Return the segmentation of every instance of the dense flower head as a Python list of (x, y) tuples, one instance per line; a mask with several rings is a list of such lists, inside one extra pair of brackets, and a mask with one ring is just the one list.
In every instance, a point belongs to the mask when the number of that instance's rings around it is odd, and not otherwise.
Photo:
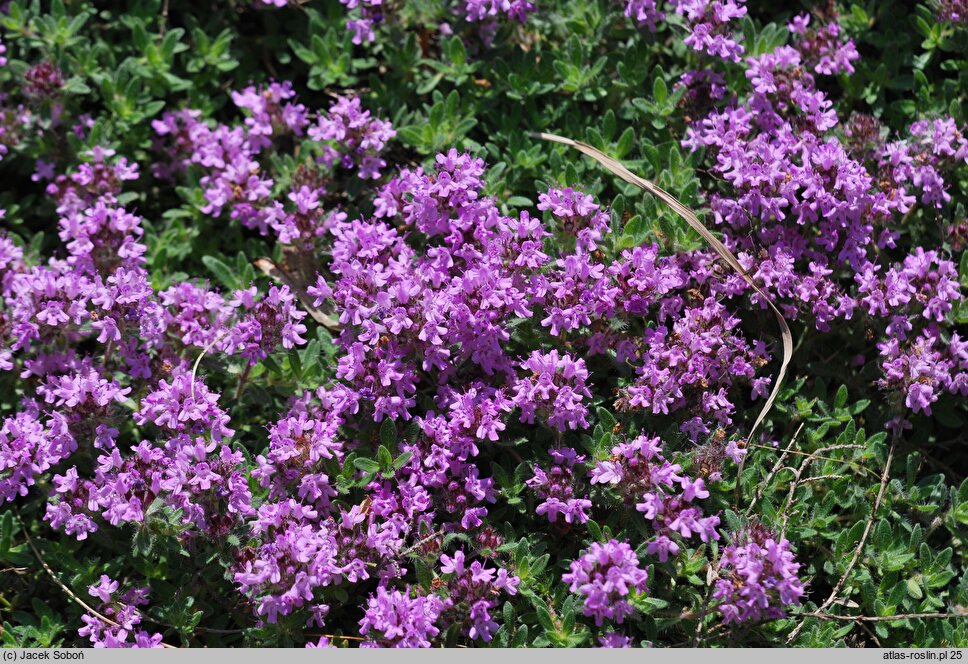
[(337, 430), (341, 421), (337, 414), (316, 409), (312, 411), (296, 410), (269, 427), (269, 449), (267, 453), (256, 458), (257, 468), (252, 471), (252, 475), (259, 480), (260, 485), (270, 489), (270, 496), (282, 498), (290, 486), (298, 486), (300, 497), (323, 508), (329, 507), (329, 499), (337, 496), (328, 476), (322, 472), (314, 472), (322, 465), (322, 461), (340, 456), (343, 443), (337, 438)]
[[(491, 22), (500, 19), (524, 23), (530, 13), (535, 11), (536, 5), (528, 0), (454, 0), (453, 5), (448, 7), (449, 11), (460, 16), (469, 23)], [(353, 44), (366, 44), (376, 40), (376, 29), (386, 21), (388, 9), (384, 0), (339, 0), (350, 12), (345, 28), (353, 34)], [(284, 0), (261, 0), (267, 4), (284, 2)], [(483, 36), (487, 41), (487, 32)]]
[(963, 25), (968, 24), (968, 4), (963, 0), (938, 0), (937, 4), (937, 16), (942, 20), (949, 21), (957, 25)]
[(798, 605), (805, 589), (797, 574), (800, 566), (795, 560), (788, 540), (778, 538), (761, 527), (753, 527), (723, 549), (719, 573), (721, 577), (716, 581), (713, 598), (719, 602), (718, 609), (726, 624), (773, 619), (785, 616), (783, 606)]
[(609, 215), (602, 211), (591, 195), (586, 194), (569, 187), (561, 190), (552, 188), (545, 193), (539, 195), (537, 207), (540, 210), (549, 210), (560, 225), (562, 232), (566, 235), (575, 237), (576, 248), (580, 251), (594, 251), (609, 227)]
[(527, 0), (465, 0), (462, 9), (467, 21), (481, 21), (499, 16), (523, 23), (529, 14), (535, 10), (535, 4)]
[(34, 102), (54, 99), (65, 84), (63, 73), (53, 61), (45, 60), (27, 69), (23, 75), (23, 84), (21, 90), (26, 97)]
[(646, 28), (653, 32), (656, 30), (657, 23), (665, 18), (664, 13), (658, 9), (658, 3), (654, 0), (626, 0), (624, 13), (626, 17), (633, 19), (637, 26)]
[(599, 637), (598, 642), (598, 647), (603, 648), (632, 648), (632, 640), (630, 637), (615, 633), (616, 632), (609, 632)]
[(536, 514), (547, 517), (549, 521), (554, 522), (561, 516), (566, 523), (585, 523), (589, 518), (587, 512), (593, 505), (587, 497), (579, 498), (575, 496), (575, 467), (581, 467), (586, 458), (571, 448), (549, 449), (553, 462), (549, 469), (534, 466), (534, 476), (527, 481), (527, 486), (533, 489), (542, 502), (536, 508)]
[(12, 417), (5, 418), (0, 425), (0, 497), (5, 503), (27, 494), (29, 487), (35, 484), (37, 477), (70, 456), (77, 448), (77, 441), (68, 429), (66, 417), (56, 413), (45, 419), (37, 413), (23, 411)]
[[(448, 11), (459, 16), (469, 23), (476, 24), (505, 20), (521, 23), (525, 22), (529, 14), (536, 10), (536, 5), (528, 0), (455, 0), (447, 5)], [(345, 28), (352, 34), (352, 43), (357, 44), (366, 44), (376, 40), (376, 29), (387, 20), (389, 13), (397, 8), (387, 9), (385, 0), (339, 0), (350, 12)], [(482, 35), (487, 42), (489, 31), (482, 30)], [(280, 3), (284, 0), (262, 0), (268, 4), (272, 2)]]
[(239, 525), (243, 519), (253, 514), (252, 499), (242, 467), (242, 454), (198, 437), (179, 435), (156, 447), (144, 441), (135, 447), (131, 455), (123, 459), (115, 443), (117, 430), (103, 428), (98, 431), (95, 444), (100, 450), (93, 479), (84, 478), (73, 465), (62, 475), (53, 475), (56, 497), (48, 503), (45, 519), (53, 526), (81, 540), (98, 529), (98, 517), (114, 526), (124, 523), (141, 524), (163, 505), (178, 514), (187, 531), (223, 536)]
[(271, 144), (269, 137), (279, 131), (290, 132), (299, 136), (309, 122), (307, 110), (302, 104), (292, 101), (296, 96), (291, 83), (285, 82), (272, 82), (265, 86), (248, 86), (242, 90), (231, 92), (232, 100), (238, 108), (248, 111), (249, 115), (245, 121), (249, 143), (256, 147), (266, 147)]
[(639, 561), (634, 551), (627, 542), (620, 542), (614, 539), (604, 543), (594, 543), (582, 553), (581, 557), (571, 563), (569, 572), (563, 575), (562, 580), (570, 585), (570, 591), (580, 593), (584, 599), (584, 614), (595, 619), (596, 625), (601, 626), (605, 619), (610, 619), (620, 624), (635, 611), (626, 599), (631, 592), (642, 593), (647, 592), (648, 573), (639, 567)]
[(531, 375), (519, 380), (514, 388), (514, 403), (522, 409), (521, 420), (530, 423), (534, 422), (536, 413), (540, 413), (550, 426), (563, 430), (589, 427), (586, 417), (588, 409), (582, 402), (591, 398), (591, 393), (585, 385), (588, 373), (583, 359), (574, 360), (569, 354), (560, 355), (556, 349), (545, 355), (535, 350), (530, 357), (521, 363), (521, 368)]
[(706, 516), (695, 501), (710, 497), (703, 478), (692, 478), (683, 473), (681, 465), (668, 461), (663, 454), (663, 441), (659, 438), (642, 435), (613, 447), (609, 459), (598, 462), (590, 473), (591, 483), (609, 486), (635, 504), (636, 508), (653, 527), (656, 536), (649, 541), (647, 552), (657, 555), (662, 563), (682, 550), (677, 538), (687, 539), (696, 536), (703, 542), (720, 539), (718, 528), (720, 521), (718, 516)]
[(228, 428), (230, 418), (218, 405), (219, 394), (210, 392), (205, 383), (188, 374), (184, 373), (173, 377), (170, 382), (164, 379), (159, 381), (157, 388), (142, 399), (141, 407), (134, 415), (135, 421), (139, 424), (151, 423), (168, 431), (196, 434), (209, 434), (216, 442), (232, 435), (234, 431)]
[(314, 601), (313, 591), (316, 587), (330, 585), (338, 581), (342, 572), (338, 559), (338, 548), (335, 529), (319, 522), (319, 514), (314, 509), (303, 506), (292, 498), (278, 503), (265, 503), (259, 507), (256, 519), (252, 524), (253, 534), (271, 534), (259, 548), (242, 557), (234, 578), (240, 590), (254, 601), (256, 613), (271, 623)]
[(364, 616), (360, 623), (360, 633), (367, 638), (363, 645), (369, 647), (425, 648), (432, 646), (432, 640), (441, 632), (437, 625), (445, 604), (437, 595), (428, 595), (412, 597), (410, 589), (389, 591), (381, 585), (375, 594), (369, 598)]
[[(207, 202), (202, 211), (217, 216), (227, 210), (231, 218), (287, 244), (308, 243), (309, 249), (333, 222), (345, 220), (345, 214), (337, 210), (327, 210), (320, 199), (326, 195), (336, 167), (355, 172), (361, 179), (378, 179), (386, 163), (381, 156), (395, 132), (389, 122), (372, 116), (357, 97), (340, 97), (326, 112), (313, 113), (297, 100), (291, 82), (285, 81), (233, 92), (233, 102), (249, 114), (241, 125), (218, 124), (213, 127), (199, 120), (201, 112), (190, 109), (166, 113), (151, 123), (156, 135), (154, 146), (157, 151), (167, 153), (168, 160), (154, 166), (156, 176), (167, 178), (175, 177), (194, 164), (203, 174), (200, 181)], [(301, 165), (290, 185), (290, 190), (282, 201), (273, 197), (274, 180), (260, 162), (277, 141), (289, 136), (299, 138), (305, 134), (319, 156), (315, 166)]]
[(502, 596), (517, 596), (521, 579), (502, 567), (488, 567), (486, 561), (474, 560), (469, 563), (464, 551), (458, 550), (451, 556), (444, 554), (440, 556), (440, 572), (445, 576), (448, 595), (448, 616), (453, 622), (459, 618), (463, 632), (473, 640), (491, 641), (495, 632), (499, 626), (492, 616), (501, 602)]
[[(67, 215), (69, 220), (82, 212), (88, 207), (100, 203), (106, 206), (115, 206), (117, 197), (121, 192), (124, 182), (139, 179), (139, 166), (122, 156), (116, 158), (116, 150), (103, 146), (96, 146), (82, 154), (84, 160), (73, 173), (56, 175), (46, 186), (46, 193), (54, 198), (58, 204), (57, 210), (58, 214)], [(73, 223), (62, 221), (63, 226), (83, 226), (97, 221), (76, 220)], [(118, 224), (109, 224), (118, 230)]]
[(835, 19), (823, 25), (812, 27), (810, 14), (799, 14), (793, 18), (788, 27), (795, 36), (795, 43), (803, 58), (805, 65), (812, 67), (817, 74), (829, 75), (854, 72), (853, 62), (860, 57), (852, 40), (842, 41), (840, 34), (841, 30)]
[(358, 170), (359, 177), (365, 179), (379, 179), (381, 170), (387, 163), (379, 156), (389, 142), (396, 134), (389, 122), (372, 117), (369, 110), (363, 110), (359, 98), (340, 97), (328, 110), (326, 114), (321, 114), (316, 124), (307, 131), (312, 140), (327, 142), (320, 160), (328, 167), (338, 164), (344, 168)]
[(240, 315), (238, 322), (229, 330), (225, 340), (225, 346), (229, 352), (238, 353), (253, 365), (264, 359), (280, 345), (287, 350), (306, 343), (302, 335), (308, 330), (301, 321), (308, 315), (298, 307), (295, 296), (287, 285), (271, 286), (265, 295), (261, 297), (257, 288), (253, 286), (245, 290), (236, 291), (230, 305), (238, 308)]
[(693, 49), (726, 60), (738, 62), (744, 51), (743, 45), (739, 43), (733, 34), (730, 22), (746, 15), (745, 0), (671, 0), (669, 4), (676, 13), (684, 17), (691, 32), (684, 42)]
[(955, 332), (946, 343), (928, 331), (905, 343), (895, 338), (877, 345), (882, 357), (883, 378), (879, 379), (879, 386), (900, 396), (905, 406), (913, 413), (923, 412), (930, 415), (932, 404), (937, 401), (943, 392), (965, 396), (968, 392), (968, 363), (965, 356), (966, 342)]

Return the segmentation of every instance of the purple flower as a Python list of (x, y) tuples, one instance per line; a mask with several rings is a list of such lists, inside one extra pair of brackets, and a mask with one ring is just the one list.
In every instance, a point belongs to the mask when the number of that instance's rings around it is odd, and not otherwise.
[(738, 539), (723, 550), (720, 567), (720, 577), (715, 586), (713, 597), (720, 602), (718, 608), (725, 624), (776, 619), (784, 616), (783, 606), (798, 605), (804, 592), (803, 584), (797, 576), (800, 565), (796, 563), (788, 541), (783, 539), (778, 542), (775, 537), (762, 528), (757, 527), (739, 535)]
[[(97, 610), (99, 616), (89, 611), (80, 617), (84, 625), (78, 631), (79, 636), (87, 636), (94, 648), (162, 648), (162, 635), (158, 633), (150, 633), (140, 628), (143, 616), (137, 607), (147, 604), (148, 588), (133, 588), (118, 596), (119, 583), (106, 575), (102, 575), (99, 584), (89, 586), (89, 594), (102, 602)], [(105, 622), (100, 616), (110, 619), (113, 623)]]
[(170, 383), (163, 379), (159, 382), (156, 390), (150, 393), (142, 399), (141, 407), (134, 415), (135, 422), (141, 425), (150, 422), (164, 429), (175, 432), (186, 432), (194, 434), (209, 433), (216, 442), (234, 434), (233, 430), (228, 428), (229, 417), (217, 404), (219, 395), (209, 391), (203, 382), (186, 373), (175, 376)]
[(457, 616), (468, 616), (468, 623), (464, 631), (470, 638), (491, 641), (499, 625), (492, 619), (491, 612), (499, 606), (501, 593), (513, 596), (517, 594), (520, 579), (509, 574), (506, 569), (486, 567), (479, 559), (468, 564), (463, 550), (457, 550), (452, 557), (444, 553), (440, 558), (441, 563), (440, 572), (448, 577), (444, 583), (447, 590), (446, 610), (443, 616), (451, 621)]
[(559, 355), (557, 349), (545, 354), (535, 350), (528, 359), (522, 362), (521, 366), (530, 376), (519, 379), (514, 388), (513, 402), (522, 409), (521, 420), (533, 424), (536, 413), (541, 412), (549, 424), (563, 431), (568, 429), (585, 428), (589, 426), (586, 417), (588, 410), (583, 401), (591, 399), (591, 393), (586, 385), (588, 374), (584, 360), (575, 360), (568, 354)]
[(563, 575), (562, 580), (570, 585), (570, 590), (584, 596), (584, 614), (595, 619), (596, 625), (601, 626), (605, 618), (611, 619), (620, 624), (635, 611), (625, 598), (632, 592), (646, 593), (648, 576), (646, 571), (639, 568), (639, 561), (628, 543), (613, 540), (605, 543), (594, 543), (582, 553), (581, 557), (570, 564), (570, 572)]
[(339, 164), (342, 168), (356, 169), (361, 179), (379, 179), (381, 170), (387, 164), (380, 156), (387, 144), (396, 134), (389, 122), (372, 117), (369, 110), (363, 110), (359, 98), (339, 97), (325, 115), (320, 115), (316, 125), (309, 129), (308, 134), (313, 140), (325, 143), (321, 160), (328, 168)]
[(4, 419), (0, 425), (0, 500), (9, 501), (26, 495), (38, 476), (74, 453), (77, 448), (77, 441), (71, 433), (66, 418), (62, 415), (55, 413), (42, 420), (38, 414), (25, 411)]
[(377, 593), (369, 598), (364, 618), (360, 622), (360, 634), (367, 638), (363, 645), (369, 647), (430, 648), (434, 639), (441, 631), (436, 625), (445, 606), (444, 602), (435, 595), (412, 597), (410, 588), (402, 592), (398, 590), (388, 591), (382, 586), (377, 588)]
[(554, 464), (546, 471), (537, 466), (534, 467), (534, 477), (526, 482), (527, 486), (533, 489), (542, 501), (535, 510), (538, 515), (547, 517), (550, 522), (555, 522), (560, 514), (566, 523), (585, 523), (589, 518), (586, 511), (593, 506), (588, 497), (576, 498), (574, 494), (575, 490), (574, 468), (584, 462), (585, 457), (579, 454), (572, 448), (549, 449)]
[(632, 648), (632, 638), (612, 632), (609, 632), (599, 637), (599, 647), (604, 648)]

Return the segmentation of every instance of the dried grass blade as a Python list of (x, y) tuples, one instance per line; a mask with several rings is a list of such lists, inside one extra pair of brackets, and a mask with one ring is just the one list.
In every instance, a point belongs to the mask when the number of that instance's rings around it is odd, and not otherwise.
[(625, 181), (646, 191), (660, 199), (684, 219), (731, 268), (744, 279), (767, 304), (773, 312), (781, 333), (783, 352), (783, 358), (775, 379), (771, 393), (761, 409), (745, 440), (751, 441), (754, 434), (772, 407), (777, 397), (793, 354), (793, 337), (786, 320), (767, 294), (763, 291), (747, 273), (729, 249), (704, 226), (693, 212), (673, 196), (652, 182), (636, 175), (628, 170), (622, 163), (593, 147), (582, 142), (553, 134), (537, 133), (536, 137), (572, 147), (595, 160), (605, 168)]

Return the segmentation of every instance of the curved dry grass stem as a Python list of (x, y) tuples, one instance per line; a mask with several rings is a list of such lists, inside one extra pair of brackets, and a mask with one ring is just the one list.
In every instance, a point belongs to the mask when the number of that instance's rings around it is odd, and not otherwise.
[(226, 336), (227, 332), (223, 332), (215, 339), (207, 345), (197, 357), (193, 365), (191, 375), (191, 395), (193, 403), (195, 402), (195, 384), (198, 368), (203, 357), (220, 341)]
[[(783, 349), (783, 359), (775, 379), (771, 393), (759, 412), (746, 438), (748, 443), (772, 407), (777, 397), (793, 354), (793, 337), (785, 318), (769, 297), (746, 272), (732, 252), (706, 228), (693, 212), (676, 198), (652, 182), (634, 174), (618, 161), (588, 144), (568, 138), (548, 133), (537, 133), (538, 138), (572, 147), (595, 160), (605, 168), (625, 181), (646, 191), (660, 199), (688, 223), (723, 260), (752, 287), (757, 294), (765, 301), (772, 311), (780, 329)], [(742, 463), (738, 472), (742, 473)]]

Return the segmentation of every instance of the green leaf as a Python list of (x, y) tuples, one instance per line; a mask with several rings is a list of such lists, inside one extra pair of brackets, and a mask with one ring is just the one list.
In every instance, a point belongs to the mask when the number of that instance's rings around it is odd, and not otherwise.
[(539, 606), (535, 609), (538, 622), (547, 632), (557, 632), (552, 616), (546, 605), (544, 606)]
[(417, 580), (421, 587), (426, 590), (430, 590), (433, 582), (434, 576), (433, 572), (429, 566), (421, 560), (416, 560), (414, 563), (414, 568)]
[(384, 471), (392, 470), (393, 464), (393, 458), (386, 446), (382, 445), (378, 448), (377, 457), (377, 461), (380, 469)]
[(412, 456), (412, 452), (406, 451), (401, 454), (394, 460), (392, 465), (394, 470), (398, 470), (404, 466), (408, 463)]
[(353, 465), (358, 469), (368, 473), (374, 473), (380, 471), (380, 464), (374, 460), (366, 458), (358, 458), (353, 460)]
[(7, 510), (0, 521), (0, 557), (10, 550), (13, 533), (13, 513)]
[(836, 394), (834, 401), (834, 408), (840, 408), (844, 407), (847, 402), (848, 397), (848, 393), (847, 389), (845, 385), (841, 385)]
[(241, 285), (230, 267), (222, 261), (215, 257), (208, 255), (202, 257), (202, 262), (219, 280), (224, 286), (233, 291), (241, 289)]
[(597, 412), (598, 418), (604, 429), (609, 430), (613, 429), (617, 422), (616, 418), (606, 408), (598, 407)]
[(291, 371), (297, 379), (301, 379), (303, 374), (303, 370), (301, 358), (297, 350), (294, 348), (288, 351), (289, 365)]
[(380, 442), (388, 448), (396, 448), (397, 444), (397, 431), (395, 423), (391, 419), (386, 418), (381, 425), (379, 433)]
[(657, 104), (664, 105), (668, 98), (668, 87), (664, 80), (660, 77), (655, 77), (653, 84), (653, 97)]
[(742, 522), (738, 514), (730, 509), (726, 509), (723, 513), (725, 521), (729, 528), (730, 532), (740, 532), (742, 529)]

